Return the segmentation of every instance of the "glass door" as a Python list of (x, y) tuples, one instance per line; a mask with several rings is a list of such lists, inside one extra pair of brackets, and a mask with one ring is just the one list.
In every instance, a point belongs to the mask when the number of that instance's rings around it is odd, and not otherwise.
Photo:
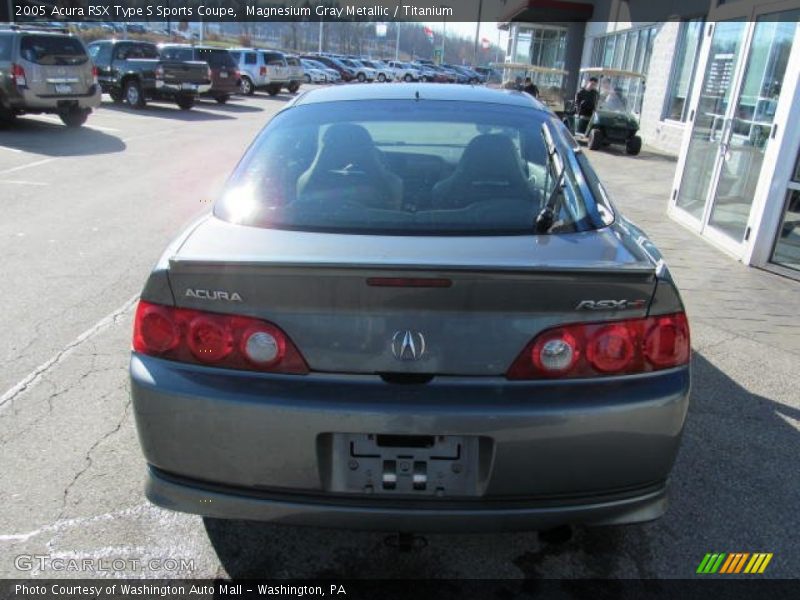
[(718, 22), (714, 27), (700, 90), (693, 108), (694, 120), (678, 193), (675, 204), (690, 217), (697, 229), (702, 229), (709, 190), (714, 186), (719, 167), (719, 161), (726, 133), (726, 124), (730, 124), (732, 106), (733, 86), (746, 29), (748, 24), (744, 19)]
[(694, 121), (680, 174), (675, 206), (685, 221), (721, 246), (738, 255), (744, 253), (744, 244), (749, 237), (748, 223), (766, 148), (772, 134), (774, 117), (800, 13), (798, 9), (779, 11), (780, 4), (772, 4), (772, 12), (741, 17), (717, 23), (708, 46), (701, 88), (693, 98)]
[(709, 227), (737, 244), (745, 241), (750, 213), (767, 143), (771, 135), (775, 113), (795, 33), (797, 19), (800, 15), (800, 9), (784, 13), (762, 17), (755, 24), (737, 102), (721, 146), (721, 167), (708, 221)]

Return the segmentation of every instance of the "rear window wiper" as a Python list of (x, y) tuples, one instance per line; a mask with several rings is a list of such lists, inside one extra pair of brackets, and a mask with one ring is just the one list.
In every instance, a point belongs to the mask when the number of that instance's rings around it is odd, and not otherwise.
[(542, 125), (542, 133), (547, 150), (548, 160), (548, 179), (551, 172), (554, 176), (554, 184), (552, 189), (545, 204), (536, 216), (534, 227), (536, 233), (548, 233), (552, 228), (554, 224), (558, 213), (560, 209), (560, 204), (564, 197), (565, 179), (565, 168), (562, 160), (556, 149), (550, 132), (546, 125)]

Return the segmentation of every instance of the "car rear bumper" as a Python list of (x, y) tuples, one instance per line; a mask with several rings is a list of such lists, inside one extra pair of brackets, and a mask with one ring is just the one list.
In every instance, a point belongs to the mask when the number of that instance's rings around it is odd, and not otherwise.
[[(290, 523), (366, 528), (429, 530), (535, 528), (567, 522), (606, 523), (638, 522), (658, 517), (666, 507), (664, 486), (677, 452), (688, 404), (689, 368), (679, 368), (653, 374), (570, 382), (559, 381), (509, 382), (501, 378), (442, 377), (421, 385), (390, 384), (375, 376), (342, 376), (336, 375), (280, 376), (228, 371), (171, 362), (133, 353), (131, 361), (131, 391), (140, 441), (150, 469), (148, 496), (155, 504), (176, 510), (217, 517), (275, 520)], [(405, 496), (344, 492), (331, 486), (331, 466), (347, 459), (327, 442), (332, 434), (472, 436), (486, 441), (485, 461), (476, 466), (479, 493), (467, 496)]]
[(52, 94), (40, 95), (29, 89), (18, 90), (17, 94), (9, 96), (8, 103), (10, 108), (22, 110), (46, 112), (59, 112), (65, 106), (76, 106), (82, 109), (87, 109), (99, 107), (103, 99), (100, 85), (92, 85), (85, 94)]
[(271, 491), (220, 486), (174, 476), (149, 466), (147, 475), (146, 496), (152, 503), (167, 509), (214, 518), (268, 521), (282, 524), (359, 530), (466, 533), (537, 530), (548, 529), (567, 523), (598, 526), (630, 524), (654, 520), (663, 515), (667, 506), (666, 486), (663, 482), (620, 493), (581, 497), (560, 498), (556, 500), (532, 499), (513, 502), (437, 503), (422, 504), (418, 503), (366, 502), (348, 498), (290, 494)]

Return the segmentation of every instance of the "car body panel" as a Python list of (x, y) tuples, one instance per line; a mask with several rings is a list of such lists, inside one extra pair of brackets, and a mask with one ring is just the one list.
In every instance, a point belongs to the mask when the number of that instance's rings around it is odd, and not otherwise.
[[(607, 225), (571, 233), (534, 233), (507, 235), (409, 235), (285, 229), (223, 220), (224, 212), (199, 218), (164, 252), (142, 293), (142, 301), (188, 310), (246, 317), (274, 323), (297, 348), (308, 373), (279, 374), (180, 362), (133, 351), (130, 364), (132, 404), (148, 468), (148, 497), (160, 506), (210, 516), (397, 530), (461, 531), (552, 526), (568, 522), (600, 524), (631, 523), (656, 518), (665, 510), (665, 485), (676, 456), (689, 403), (689, 364), (622, 375), (514, 379), (510, 368), (541, 332), (567, 324), (599, 324), (684, 312), (682, 302), (659, 251), (639, 228), (615, 212)], [(282, 111), (334, 109), (334, 103), (397, 99), (485, 104), (488, 110), (521, 110), (553, 131), (552, 146), (580, 170), (579, 151), (558, 119), (528, 95), (469, 86), (402, 85), (317, 88), (298, 97)], [(403, 461), (430, 463), (430, 487), (396, 489), (385, 484), (399, 452)], [(455, 456), (432, 456), (436, 443), (460, 448)], [(586, 194), (599, 189), (585, 173)], [(212, 506), (201, 505), (199, 498), (213, 498)], [(404, 344), (416, 344), (407, 356)]]

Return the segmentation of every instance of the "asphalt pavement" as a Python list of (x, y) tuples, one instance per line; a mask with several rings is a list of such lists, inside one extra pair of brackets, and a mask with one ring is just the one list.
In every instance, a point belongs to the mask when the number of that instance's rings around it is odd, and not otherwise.
[[(105, 102), (82, 130), (69, 130), (51, 117), (26, 117), (0, 133), (0, 251), (3, 257), (0, 315), (0, 433), (0, 577), (166, 576), (171, 577), (460, 577), (483, 578), (598, 577), (691, 577), (706, 552), (774, 552), (766, 577), (794, 577), (800, 570), (800, 549), (792, 528), (800, 501), (797, 460), (800, 454), (796, 327), (784, 314), (800, 313), (796, 283), (745, 268), (666, 219), (665, 210), (674, 162), (646, 152), (638, 159), (612, 153), (588, 153), (619, 205), (664, 244), (686, 298), (693, 326), (694, 380), (692, 403), (683, 444), (671, 483), (671, 508), (663, 519), (646, 525), (595, 529), (577, 528), (569, 542), (545, 543), (535, 534), (427, 536), (427, 545), (401, 553), (380, 534), (208, 520), (155, 508), (143, 498), (144, 463), (138, 445), (129, 402), (127, 368), (133, 306), (145, 278), (167, 242), (190, 220), (207, 209), (211, 191), (223, 181), (256, 133), (288, 97), (259, 95), (224, 105), (204, 101), (188, 113), (166, 104), (153, 104), (141, 113)], [(715, 301), (714, 292), (735, 303), (737, 282), (751, 290), (738, 295), (761, 325), (738, 328), (730, 305)], [(96, 568), (116, 558), (113, 569), (90, 572), (60, 571), (51, 559), (85, 559)], [(778, 313), (759, 306), (759, 293), (780, 305)]]

